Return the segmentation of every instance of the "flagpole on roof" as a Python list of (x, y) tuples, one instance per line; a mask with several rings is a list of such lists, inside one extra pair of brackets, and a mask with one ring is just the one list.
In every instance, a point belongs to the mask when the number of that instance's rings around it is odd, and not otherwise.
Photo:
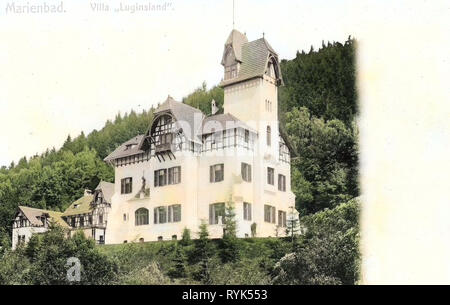
[(233, 31), (235, 28), (235, 0), (233, 0)]

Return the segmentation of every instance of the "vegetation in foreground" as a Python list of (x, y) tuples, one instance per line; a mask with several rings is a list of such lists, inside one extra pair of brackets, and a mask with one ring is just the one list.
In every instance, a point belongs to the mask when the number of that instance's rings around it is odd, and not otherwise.
[[(296, 196), (296, 207), (302, 217), (304, 234), (296, 239), (236, 239), (231, 233), (220, 240), (209, 241), (205, 238), (192, 241), (186, 231), (182, 241), (96, 247), (93, 242), (78, 234), (68, 239), (62, 238), (63, 233), (57, 229), (33, 238), (27, 246), (10, 252), (11, 223), (18, 205), (61, 211), (81, 196), (86, 188), (93, 189), (100, 180), (112, 182), (114, 177), (112, 168), (101, 161), (118, 146), (133, 137), (146, 131), (153, 117), (154, 108), (138, 113), (132, 110), (126, 115), (118, 114), (114, 120), (106, 122), (104, 127), (87, 135), (83, 133), (73, 139), (69, 136), (60, 150), (50, 149), (43, 153), (0, 168), (0, 284), (65, 284), (66, 257), (79, 257), (83, 267), (81, 284), (151, 284), (184, 283), (239, 284), (354, 284), (357, 280), (359, 260), (358, 247), (358, 202), (354, 198), (359, 196), (358, 177), (358, 130), (354, 119), (358, 111), (355, 78), (355, 41), (349, 38), (344, 44), (337, 42), (325, 44), (318, 50), (311, 49), (308, 53), (298, 52), (293, 60), (282, 60), (281, 68), (285, 84), (279, 91), (280, 128), (286, 131), (297, 157), (291, 161), (292, 190)], [(185, 97), (182, 101), (209, 114), (211, 99), (215, 99), (220, 108), (223, 104), (223, 90), (216, 86), (209, 89), (204, 85)], [(207, 236), (207, 225), (202, 230), (202, 236)]]
[[(233, 221), (225, 224), (228, 233), (221, 239), (215, 240), (208, 239), (208, 227), (205, 223), (199, 228), (200, 238), (191, 241), (190, 232), (186, 229), (181, 240), (175, 241), (98, 246), (90, 239), (86, 239), (81, 232), (67, 239), (62, 228), (56, 227), (45, 233), (33, 236), (29, 243), (15, 251), (4, 250), (0, 262), (0, 284), (130, 284), (134, 285), (167, 284), (295, 284), (354, 284), (358, 282), (359, 268), (359, 253), (358, 249), (359, 233), (358, 219), (360, 203), (356, 198), (333, 209), (328, 209), (301, 219), (303, 234), (294, 237), (278, 238), (258, 238), (238, 239), (232, 233)], [(71, 257), (79, 258), (82, 267), (81, 271), (80, 282), (67, 281), (67, 259)]]

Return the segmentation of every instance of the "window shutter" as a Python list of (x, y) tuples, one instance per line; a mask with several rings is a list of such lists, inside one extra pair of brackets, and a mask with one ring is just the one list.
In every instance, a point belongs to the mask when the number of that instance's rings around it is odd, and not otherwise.
[(156, 171), (154, 171), (154, 187), (157, 187), (158, 185), (158, 172)]
[(248, 181), (251, 182), (252, 180), (252, 170), (251, 165), (248, 165)]
[(158, 223), (157, 218), (157, 208), (154, 208), (154, 224), (157, 224)]
[(213, 221), (214, 217), (213, 212), (213, 205), (210, 204), (209, 207), (209, 222), (210, 224), (214, 224)]
[(247, 204), (248, 206), (248, 220), (252, 220), (252, 206), (251, 204)]
[(213, 166), (210, 166), (210, 181), (211, 183), (215, 181), (213, 181), (214, 179)]
[(245, 179), (246, 181), (245, 170), (245, 164), (243, 163), (241, 163), (241, 175), (244, 181)]

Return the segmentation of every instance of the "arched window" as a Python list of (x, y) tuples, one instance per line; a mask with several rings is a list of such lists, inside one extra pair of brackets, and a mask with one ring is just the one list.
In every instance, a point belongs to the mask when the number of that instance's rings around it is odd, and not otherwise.
[(102, 192), (98, 192), (96, 196), (96, 203), (99, 204), (103, 203), (103, 196)]
[(149, 212), (148, 210), (144, 208), (139, 208), (141, 209), (136, 210), (135, 215), (135, 224), (136, 226), (147, 225), (149, 224)]
[(156, 119), (152, 126), (151, 135), (154, 139), (157, 145), (171, 144), (172, 140), (172, 133), (174, 125), (174, 121), (171, 116), (166, 114), (167, 115), (163, 115)]
[(266, 139), (268, 147), (269, 146), (271, 146), (271, 127), (269, 126), (267, 126), (267, 139)]
[(276, 77), (274, 65), (271, 61), (270, 63), (269, 61), (267, 69), (266, 74), (271, 77), (274, 78)]

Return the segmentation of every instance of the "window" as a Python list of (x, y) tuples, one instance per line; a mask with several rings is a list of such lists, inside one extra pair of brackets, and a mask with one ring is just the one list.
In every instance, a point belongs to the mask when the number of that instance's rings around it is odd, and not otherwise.
[(172, 142), (172, 135), (171, 133), (168, 133), (160, 135), (160, 145), (169, 144), (173, 143)]
[(172, 240), (177, 240), (177, 235), (172, 235)]
[(243, 180), (247, 182), (251, 182), (252, 180), (251, 165), (245, 163), (241, 163), (241, 175)]
[(80, 216), (79, 222), (80, 226), (80, 227), (84, 227), (84, 216)]
[(72, 217), (71, 220), (71, 225), (72, 227), (76, 227), (76, 221), (75, 217)]
[(169, 168), (168, 173), (168, 184), (179, 184), (181, 181), (181, 167), (172, 167), (174, 168)]
[(175, 205), (172, 205), (168, 207), (168, 222), (180, 222), (181, 220), (181, 205), (179, 204)]
[(233, 78), (237, 76), (237, 65), (233, 65), (232, 67), (231, 65), (231, 78)]
[(274, 185), (274, 169), (269, 167), (267, 169), (267, 183), (271, 185)]
[(279, 174), (278, 177), (278, 190), (285, 192), (286, 190), (286, 177), (283, 175)]
[(252, 217), (251, 204), (250, 203), (244, 202), (243, 205), (243, 214), (244, 220), (252, 221)]
[(157, 187), (165, 186), (167, 183), (167, 169), (162, 169), (154, 172), (154, 186)]
[(244, 135), (244, 139), (245, 143), (249, 143), (249, 130), (245, 130)]
[(126, 221), (127, 219), (127, 214), (124, 213), (123, 216), (123, 221)]
[(271, 112), (272, 110), (272, 102), (268, 100), (266, 100), (265, 103), (265, 107), (267, 112)]
[(271, 223), (275, 223), (275, 211), (276, 213), (275, 207), (269, 205), (265, 205), (264, 208), (264, 221), (267, 222)]
[(267, 146), (271, 146), (271, 127), (269, 126), (267, 126), (267, 137), (266, 142), (267, 140)]
[(154, 209), (154, 224), (162, 224), (167, 222), (167, 208), (163, 206), (162, 206)]
[(132, 192), (132, 179), (133, 178), (129, 177), (121, 180), (121, 194), (128, 194)]
[(93, 217), (94, 216), (90, 215), (88, 217), (88, 225), (92, 225), (93, 223)]
[(147, 225), (149, 224), (149, 211), (145, 208), (141, 208), (135, 211), (135, 224), (136, 226)]
[(275, 77), (275, 71), (274, 66), (272, 62), (269, 62), (268, 65), (266, 72), (266, 76), (267, 75), (273, 78)]
[(210, 181), (211, 183), (223, 181), (224, 179), (224, 164), (218, 164), (210, 167)]
[(163, 237), (162, 236), (158, 236), (158, 241), (163, 241)]
[(144, 238), (140, 238), (139, 241), (140, 243), (144, 243)]
[(101, 192), (99, 192), (96, 197), (96, 203), (99, 204), (103, 203), (103, 196)]
[(103, 224), (104, 220), (103, 217), (103, 212), (100, 212), (99, 215), (99, 224)]
[(225, 203), (216, 203), (214, 204), (210, 204), (209, 209), (209, 223), (212, 224), (223, 224), (224, 220), (225, 212)]
[(286, 220), (286, 212), (282, 211), (278, 211), (278, 226), (283, 227), (287, 227)]

